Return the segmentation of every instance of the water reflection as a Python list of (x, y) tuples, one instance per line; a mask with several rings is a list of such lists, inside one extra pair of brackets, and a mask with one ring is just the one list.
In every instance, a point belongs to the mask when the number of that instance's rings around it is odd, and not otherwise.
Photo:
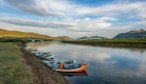
[(84, 63), (89, 64), (89, 66), (87, 70), (88, 74), (88, 76), (79, 76), (65, 77), (68, 79), (74, 84), (146, 84), (146, 50), (144, 49), (133, 49), (115, 48), (97, 47), (81, 45), (66, 44), (60, 43), (56, 43), (58, 42), (53, 43), (49, 42), (50, 43), (45, 42), (47, 43), (35, 43), (29, 44), (29, 47), (33, 47), (37, 48), (42, 51), (50, 51), (57, 56), (55, 57), (61, 61), (62, 61), (70, 59), (73, 59), (80, 63)]
[(88, 75), (86, 71), (81, 71), (83, 72), (71, 73), (60, 73), (64, 76), (72, 77), (75, 76), (87, 76)]

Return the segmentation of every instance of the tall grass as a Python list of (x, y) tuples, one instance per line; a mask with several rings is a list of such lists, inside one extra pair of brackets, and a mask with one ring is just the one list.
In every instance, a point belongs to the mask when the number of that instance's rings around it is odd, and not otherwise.
[(14, 43), (0, 43), (0, 84), (28, 84), (32, 83), (32, 76), (33, 78), (32, 73), (30, 67), (29, 67), (23, 62), (25, 61), (22, 56), (22, 54), (19, 47)]
[(79, 44), (92, 45), (102, 46), (115, 47), (131, 47), (142, 48), (146, 48), (146, 38), (131, 38), (127, 39), (111, 39), (97, 40), (82, 40), (68, 41), (64, 41), (62, 42), (69, 43)]

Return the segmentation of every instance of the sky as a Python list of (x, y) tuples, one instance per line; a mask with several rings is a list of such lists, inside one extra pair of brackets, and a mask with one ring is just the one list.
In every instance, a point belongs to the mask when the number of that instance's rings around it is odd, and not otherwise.
[(146, 0), (0, 0), (0, 28), (4, 29), (21, 31), (26, 32), (32, 32), (49, 35), (50, 36), (68, 36), (74, 38), (85, 36), (94, 35), (102, 36), (111, 38), (120, 33), (125, 32), (136, 29), (145, 29), (146, 31)]

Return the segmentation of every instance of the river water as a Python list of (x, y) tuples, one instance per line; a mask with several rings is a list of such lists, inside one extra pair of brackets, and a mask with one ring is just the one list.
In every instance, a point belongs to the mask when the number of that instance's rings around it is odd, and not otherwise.
[(83, 63), (88, 64), (88, 67), (86, 71), (81, 73), (76, 74), (66, 75), (65, 76), (66, 79), (70, 80), (71, 84), (146, 84), (146, 49), (135, 49), (119, 48), (103, 47), (80, 45), (70, 44), (58, 42), (42, 42), (38, 43), (30, 43), (29, 42), (28, 47), (37, 49), (41, 51), (48, 51), (55, 55), (55, 58), (59, 60), (59, 61), (63, 61), (71, 59), (75, 60), (79, 63)]

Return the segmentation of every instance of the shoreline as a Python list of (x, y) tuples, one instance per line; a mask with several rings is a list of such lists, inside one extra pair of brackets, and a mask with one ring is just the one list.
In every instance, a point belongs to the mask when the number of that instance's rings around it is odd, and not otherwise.
[(130, 41), (129, 42), (127, 41), (128, 42), (124, 41), (126, 42), (122, 41), (112, 41), (114, 42), (108, 41), (90, 41), (86, 40), (88, 41), (62, 41), (63, 43), (67, 43), (81, 45), (97, 46), (102, 47), (108, 47), (121, 48), (141, 48), (145, 49), (146, 47), (146, 41), (140, 42), (137, 41), (137, 42), (132, 41), (134, 42)]
[(34, 80), (33, 78), (34, 84), (67, 84), (70, 82), (68, 81), (58, 72), (52, 70), (51, 68), (44, 64), (43, 63), (40, 59), (33, 55), (28, 51), (23, 48), (22, 45), (19, 45), (21, 49), (22, 54), (23, 52), (23, 57), (26, 61), (26, 63), (32, 70), (33, 75), (34, 73)]

